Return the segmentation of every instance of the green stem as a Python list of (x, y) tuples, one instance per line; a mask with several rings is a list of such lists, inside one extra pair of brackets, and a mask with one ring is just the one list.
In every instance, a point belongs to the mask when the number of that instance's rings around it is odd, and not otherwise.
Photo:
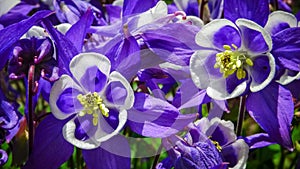
[(246, 110), (245, 105), (246, 100), (246, 96), (241, 96), (240, 98), (240, 102), (238, 116), (237, 122), (236, 133), (237, 136), (241, 136), (242, 134), (242, 130), (244, 118)]
[(158, 149), (155, 157), (154, 158), (151, 169), (155, 169), (159, 159), (162, 149), (162, 148), (163, 147), (161, 143)]

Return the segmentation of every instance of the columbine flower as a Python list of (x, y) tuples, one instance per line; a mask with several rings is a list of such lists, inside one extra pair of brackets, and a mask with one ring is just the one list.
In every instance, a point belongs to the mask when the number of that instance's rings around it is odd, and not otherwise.
[(35, 81), (39, 80), (41, 76), (47, 79), (52, 79), (56, 74), (52, 77), (52, 73), (55, 72), (55, 67), (57, 63), (53, 56), (55, 52), (54, 53), (54, 48), (50, 39), (48, 38), (38, 39), (34, 37), (28, 39), (23, 39), (19, 40), (13, 50), (13, 56), (9, 63), (8, 70), (10, 74), (10, 78), (14, 79), (26, 77), (28, 75), (29, 67), (32, 65), (36, 65), (35, 74)]
[(111, 65), (109, 60), (103, 55), (95, 53), (85, 53), (75, 56), (70, 63), (70, 70), (72, 74), (72, 77), (68, 75), (62, 75), (60, 79), (54, 84), (51, 91), (50, 102), (51, 109), (55, 117), (62, 120), (71, 117), (71, 119), (63, 126), (63, 134), (65, 139), (72, 144), (83, 149), (93, 149), (99, 147), (101, 142), (103, 142), (118, 134), (124, 125), (127, 119), (127, 109), (131, 108), (134, 101), (133, 92), (129, 84), (121, 74), (115, 71), (111, 73)]
[[(219, 168), (223, 168), (227, 166), (231, 168), (245, 168), (248, 155), (249, 148), (247, 144), (242, 139), (238, 139), (234, 133), (234, 127), (233, 123), (229, 121), (225, 121), (218, 118), (211, 119), (203, 118), (195, 122), (195, 124), (190, 126), (191, 128), (183, 140), (175, 136), (171, 137), (164, 141), (165, 148), (171, 148), (168, 152), (170, 158), (173, 163), (175, 168), (189, 168), (202, 169)], [(173, 148), (169, 147), (173, 145)]]
[(273, 79), (275, 72), (275, 61), (270, 51), (272, 47), (272, 43), (270, 35), (260, 26), (251, 20), (243, 19), (239, 19), (234, 23), (226, 19), (218, 19), (220, 20), (215, 20), (204, 26), (196, 36), (196, 43), (204, 49), (195, 52), (192, 56), (190, 62), (190, 67), (192, 78), (197, 87), (201, 89), (207, 89), (207, 94), (212, 98), (221, 100), (235, 97), (240, 95), (245, 92), (250, 83), (250, 91), (256, 92), (264, 88)]

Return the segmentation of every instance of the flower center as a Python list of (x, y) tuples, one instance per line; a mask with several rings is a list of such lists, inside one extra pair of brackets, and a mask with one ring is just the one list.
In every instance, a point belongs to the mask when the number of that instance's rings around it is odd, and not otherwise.
[(226, 78), (230, 75), (236, 72), (236, 76), (239, 80), (245, 78), (246, 76), (246, 72), (244, 69), (244, 65), (253, 66), (253, 63), (251, 59), (247, 56), (245, 52), (238, 51), (237, 49), (238, 49), (236, 45), (232, 44), (231, 46), (227, 45), (225, 45), (222, 47), (226, 50), (222, 52), (216, 54), (216, 62), (214, 66), (214, 68), (219, 68), (221, 73), (223, 73), (223, 77)]
[(211, 139), (213, 137), (211, 136), (208, 137), (215, 146), (218, 151), (221, 152), (222, 151), (222, 147), (220, 146), (219, 142)]
[(108, 117), (109, 115), (109, 110), (105, 105), (103, 102), (103, 100), (96, 91), (93, 93), (89, 93), (85, 95), (79, 94), (77, 97), (77, 98), (80, 102), (84, 108), (84, 110), (82, 111), (80, 111), (79, 116), (83, 116), (87, 114), (92, 115), (93, 117), (93, 125), (95, 125), (95, 127), (98, 123), (98, 111), (96, 110), (100, 110), (103, 116)]

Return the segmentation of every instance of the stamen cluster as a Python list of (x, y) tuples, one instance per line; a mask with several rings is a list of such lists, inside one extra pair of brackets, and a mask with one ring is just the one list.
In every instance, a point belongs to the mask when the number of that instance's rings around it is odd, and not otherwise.
[(84, 108), (84, 110), (79, 113), (79, 116), (83, 116), (87, 114), (92, 115), (93, 117), (93, 125), (95, 125), (95, 127), (98, 123), (98, 117), (99, 115), (97, 110), (100, 110), (103, 116), (108, 117), (109, 115), (109, 110), (105, 105), (103, 102), (103, 100), (96, 91), (93, 93), (89, 93), (85, 95), (79, 94), (77, 97), (77, 98), (80, 102)]
[(245, 78), (246, 76), (246, 72), (244, 69), (245, 63), (249, 66), (253, 66), (253, 63), (251, 59), (247, 56), (245, 52), (238, 51), (237, 49), (238, 49), (236, 45), (232, 44), (231, 47), (229, 45), (225, 45), (222, 47), (226, 50), (223, 52), (217, 53), (216, 56), (216, 62), (214, 66), (214, 68), (220, 68), (220, 72), (223, 73), (223, 77), (226, 78), (236, 72), (236, 76), (239, 80)]

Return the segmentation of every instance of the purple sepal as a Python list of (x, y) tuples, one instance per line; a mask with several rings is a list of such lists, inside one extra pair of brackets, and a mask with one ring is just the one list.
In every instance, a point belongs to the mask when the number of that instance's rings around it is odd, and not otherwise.
[(68, 142), (64, 139), (62, 132), (63, 125), (70, 119), (64, 120), (58, 120), (50, 113), (39, 125), (36, 130), (34, 141), (34, 147), (33, 151), (23, 169), (41, 169), (39, 168), (48, 169), (59, 168), (63, 163), (69, 159), (73, 152), (74, 147)]
[(257, 133), (259, 134), (255, 134), (250, 136), (245, 137), (244, 140), (248, 145), (250, 149), (262, 148), (263, 147), (268, 146), (272, 144), (275, 144), (275, 142), (271, 139), (269, 135), (265, 133)]
[(130, 147), (127, 141), (123, 136), (117, 135), (105, 142), (102, 142), (100, 147), (90, 150), (82, 150), (82, 154), (88, 168), (91, 169), (130, 169)]
[(282, 67), (296, 71), (300, 71), (300, 66), (299, 68), (300, 60), (300, 28), (296, 27), (298, 28), (292, 28), (286, 29), (278, 33), (272, 38), (273, 42), (273, 48), (271, 52), (275, 58), (276, 60), (277, 58), (279, 62)]
[(50, 35), (56, 44), (57, 50), (57, 57), (58, 65), (60, 69), (60, 73), (62, 74), (65, 73), (71, 75), (69, 68), (69, 64), (72, 58), (78, 54), (79, 53), (75, 46), (73, 44), (67, 37), (63, 35), (53, 27), (53, 25), (48, 20), (44, 20), (43, 23), (44, 24), (47, 31)]
[(87, 30), (91, 25), (94, 19), (92, 11), (89, 7), (85, 14), (81, 16), (80, 20), (79, 20), (74, 24), (72, 26), (67, 32), (65, 36), (72, 42), (77, 49), (78, 52), (81, 52), (85, 37), (86, 37)]
[(268, 0), (242, 0), (244, 1), (238, 0), (224, 0), (224, 17), (234, 22), (239, 18), (245, 18), (253, 21), (257, 23), (263, 27), (266, 23), (268, 19), (269, 11), (269, 4)]
[(112, 69), (117, 69), (115, 70), (119, 72), (129, 81), (131, 81), (131, 77), (132, 79), (136, 74), (140, 68), (141, 61), (140, 56), (140, 48), (136, 40), (133, 36), (129, 35), (127, 38), (125, 34), (125, 38), (126, 37), (121, 43), (121, 45), (118, 51), (116, 51), (116, 55), (117, 54), (113, 60), (114, 61), (111, 60), (112, 65)]
[(224, 0), (211, 0), (209, 1), (208, 2), (208, 6), (211, 12), (210, 13), (210, 17), (213, 19), (220, 19), (222, 16), (224, 5), (223, 6)]
[(194, 52), (194, 50), (199, 49), (199, 47), (195, 42), (195, 36), (199, 29), (198, 27), (184, 24), (174, 23), (172, 24), (167, 24), (159, 28), (154, 30), (150, 29), (145, 31), (142, 35), (142, 37), (145, 43), (149, 48), (152, 51), (159, 56), (162, 60), (179, 65), (185, 66), (189, 65), (189, 61), (191, 56)]
[(135, 0), (124, 0), (123, 7), (123, 12), (122, 14), (123, 18), (128, 16), (141, 13), (146, 11), (151, 8), (155, 6), (155, 4), (159, 1), (157, 0), (149, 0), (145, 1)]
[(246, 101), (246, 107), (250, 115), (260, 126), (263, 129), (267, 132), (272, 139), (286, 148), (291, 151), (293, 150), (293, 144), (291, 138), (291, 122), (293, 118), (294, 113), (292, 96), (289, 90), (286, 89), (280, 85), (272, 81), (267, 87), (260, 91), (254, 93), (250, 93)]
[(122, 7), (109, 4), (106, 4), (105, 7), (106, 11), (108, 15), (109, 21), (109, 23), (114, 23), (120, 20), (121, 15)]
[(179, 110), (175, 107), (167, 102), (153, 97), (147, 94), (143, 93), (135, 93), (135, 101), (134, 105), (132, 109), (128, 110), (128, 124), (132, 130), (141, 135), (151, 137), (167, 137), (178, 132), (191, 122), (196, 119), (196, 114), (183, 115), (179, 114)]
[(31, 27), (40, 21), (41, 21), (41, 19), (46, 17), (50, 15), (53, 12), (48, 10), (43, 10), (36, 13), (36, 14), (29, 18), (18, 23), (13, 24), (1, 30), (0, 31), (0, 54), (1, 58), (0, 67), (1, 70), (6, 63), (6, 62), (11, 52), (13, 44), (17, 42)]

